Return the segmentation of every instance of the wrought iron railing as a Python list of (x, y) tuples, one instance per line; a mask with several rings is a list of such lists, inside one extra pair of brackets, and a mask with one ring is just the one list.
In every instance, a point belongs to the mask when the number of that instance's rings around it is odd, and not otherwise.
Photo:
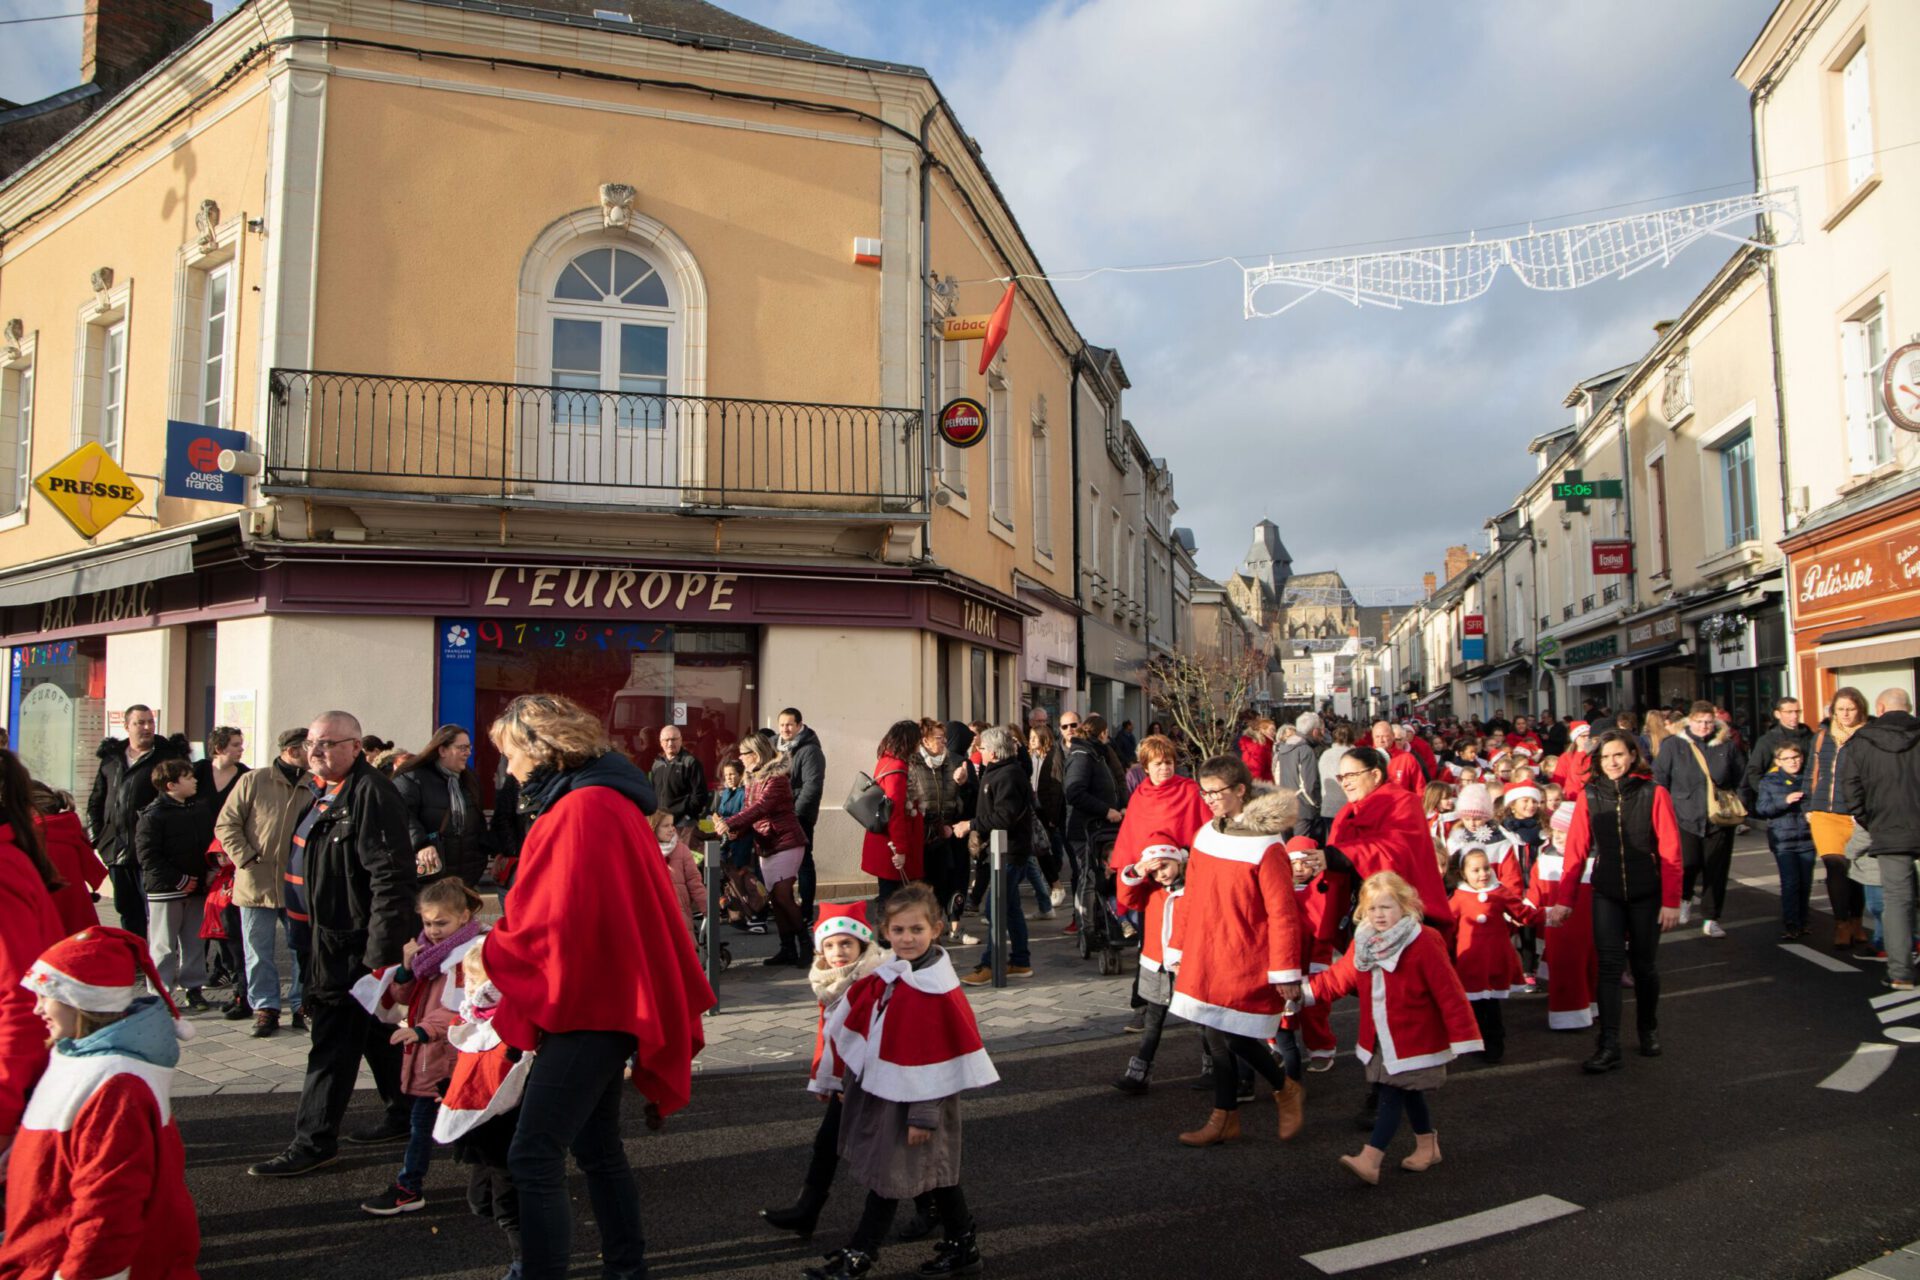
[(538, 501), (689, 508), (777, 509), (909, 513), (927, 509), (920, 410), (577, 389), (507, 383), (275, 369), (272, 374), (265, 481), (271, 486), (428, 494), (441, 500)]
[(1575, 606), (1572, 604), (1563, 605), (1562, 616), (1562, 621), (1571, 620), (1575, 614)]
[(1583, 596), (1580, 604), (1580, 608), (1582, 613), (1594, 611), (1596, 605), (1596, 597), (1591, 594)]
[(1621, 584), (1607, 584), (1602, 590), (1601, 595), (1602, 603), (1611, 603), (1620, 599), (1622, 592)]

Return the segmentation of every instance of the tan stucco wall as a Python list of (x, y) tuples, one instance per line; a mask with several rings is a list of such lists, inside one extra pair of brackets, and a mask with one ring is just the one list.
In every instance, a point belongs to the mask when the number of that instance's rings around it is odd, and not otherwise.
[[(219, 622), (216, 637), (215, 706), (222, 706), (234, 693), (254, 693), (255, 723), (248, 735), (247, 761), (257, 765), (271, 757), (273, 740), (280, 730), (307, 724), (319, 712), (337, 708), (358, 715), (365, 731), (402, 743), (422, 743), (432, 734), (436, 647), (434, 618), (309, 615), (276, 615)], [(351, 667), (351, 681), (341, 680), (342, 669)]]

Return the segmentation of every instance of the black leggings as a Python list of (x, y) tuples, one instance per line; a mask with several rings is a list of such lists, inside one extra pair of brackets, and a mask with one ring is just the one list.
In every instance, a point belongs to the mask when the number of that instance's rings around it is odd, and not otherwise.
[(1723, 913), (1733, 850), (1734, 828), (1709, 825), (1707, 832), (1703, 837), (1683, 830), (1680, 834), (1683, 863), (1683, 899), (1694, 896), (1696, 882), (1702, 882), (1703, 900), (1701, 915), (1707, 920), (1718, 920)]
[(1502, 1002), (1496, 999), (1472, 1000), (1471, 1005), (1483, 1042), (1483, 1057), (1489, 1061), (1496, 1061), (1503, 1056), (1505, 1045), (1504, 1023)]
[(1233, 1034), (1208, 1026), (1203, 1036), (1213, 1061), (1214, 1105), (1218, 1110), (1233, 1111), (1238, 1109), (1238, 1073), (1231, 1068), (1234, 1057), (1246, 1063), (1277, 1092), (1284, 1090), (1286, 1075), (1272, 1053), (1263, 1042), (1248, 1036)]
[(1863, 916), (1865, 908), (1864, 887), (1850, 878), (1848, 860), (1844, 855), (1826, 855), (1821, 858), (1826, 873), (1826, 886), (1831, 907), (1836, 921), (1852, 920)]
[(1430, 1114), (1422, 1091), (1382, 1083), (1378, 1087), (1379, 1103), (1370, 1143), (1375, 1148), (1384, 1151), (1399, 1129), (1403, 1112), (1416, 1135), (1431, 1134), (1433, 1130)]
[(1634, 980), (1637, 1030), (1643, 1038), (1657, 1030), (1657, 1013), (1660, 985), (1656, 964), (1660, 903), (1656, 896), (1621, 902), (1595, 892), (1592, 898), (1593, 935), (1598, 959), (1598, 994), (1601, 1044), (1618, 1047), (1623, 998), (1621, 979), (1630, 961)]
[(829, 1190), (837, 1171), (838, 1161), (837, 1151), (842, 1111), (840, 1093), (835, 1093), (830, 1096), (815, 1136), (805, 1182), (805, 1186), (824, 1195)]
[[(869, 1191), (862, 1214), (850, 1240), (850, 1248), (876, 1256), (892, 1225), (899, 1202)], [(972, 1230), (973, 1225), (961, 1186), (938, 1187), (932, 1194), (944, 1239), (955, 1239)]]
[(1144, 1062), (1150, 1064), (1154, 1061), (1169, 1011), (1169, 1006), (1143, 1001), (1143, 1032), (1137, 1056)]

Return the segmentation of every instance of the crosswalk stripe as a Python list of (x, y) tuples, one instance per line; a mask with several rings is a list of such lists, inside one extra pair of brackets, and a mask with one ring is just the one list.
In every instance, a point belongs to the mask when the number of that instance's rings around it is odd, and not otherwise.
[(1882, 1025), (1900, 1021), (1920, 1015), (1920, 1003), (1910, 1002), (1906, 1004), (1878, 1010), (1876, 1016)]
[(1399, 1260), (1521, 1229), (1582, 1211), (1582, 1207), (1552, 1196), (1542, 1195), (1453, 1220), (1307, 1255), (1302, 1259), (1324, 1273), (1332, 1275)]
[(1875, 1082), (1891, 1066), (1898, 1046), (1884, 1043), (1862, 1042), (1846, 1063), (1818, 1084), (1818, 1088), (1855, 1093), (1859, 1093)]
[(1797, 943), (1781, 944), (1780, 950), (1796, 955), (1830, 971), (1850, 973), (1857, 973), (1861, 972), (1857, 967), (1807, 946)]
[(1877, 1009), (1920, 999), (1920, 990), (1904, 990), (1891, 992), (1876, 996), (1870, 998), (1870, 1004)]

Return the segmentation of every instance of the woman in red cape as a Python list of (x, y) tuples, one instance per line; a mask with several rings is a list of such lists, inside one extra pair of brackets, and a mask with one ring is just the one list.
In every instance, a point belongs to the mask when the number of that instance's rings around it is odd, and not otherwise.
[(1420, 893), (1425, 920), (1451, 939), (1453, 917), (1446, 888), (1419, 797), (1387, 783), (1388, 763), (1377, 749), (1360, 747), (1350, 749), (1340, 761), (1338, 777), (1348, 802), (1335, 817), (1327, 842), (1328, 859), (1338, 867), (1342, 855), (1359, 883), (1383, 870), (1397, 873)]
[(620, 1140), (619, 1105), (629, 1061), (635, 1085), (664, 1116), (689, 1101), (692, 1061), (704, 1046), (701, 1016), (713, 1003), (646, 816), (656, 800), (644, 774), (611, 747), (600, 719), (562, 696), (535, 694), (516, 698), (492, 725), (491, 735), (521, 787), (522, 807), (535, 813), (502, 920), (468, 959), (502, 995), (492, 1025), (507, 1045), (535, 1053), (507, 1162), (519, 1195), (525, 1280), (561, 1278), (569, 1267), (571, 1222), (566, 1173), (569, 1150), (586, 1174), (607, 1276), (645, 1275), (638, 1190)]
[(1135, 865), (1158, 832), (1172, 836), (1181, 848), (1188, 848), (1195, 833), (1213, 819), (1197, 781), (1176, 774), (1177, 750), (1172, 740), (1162, 735), (1150, 735), (1138, 744), (1137, 757), (1147, 774), (1147, 780), (1136, 788), (1129, 799), (1109, 862), (1114, 871)]
[(29, 1094), (47, 1065), (49, 1046), (44, 1025), (34, 1012), (35, 996), (19, 984), (41, 953), (65, 936), (54, 902), (61, 877), (45, 855), (35, 830), (28, 794), (29, 775), (12, 753), (0, 748), (0, 923), (0, 1047), (0, 1151), (13, 1141)]

